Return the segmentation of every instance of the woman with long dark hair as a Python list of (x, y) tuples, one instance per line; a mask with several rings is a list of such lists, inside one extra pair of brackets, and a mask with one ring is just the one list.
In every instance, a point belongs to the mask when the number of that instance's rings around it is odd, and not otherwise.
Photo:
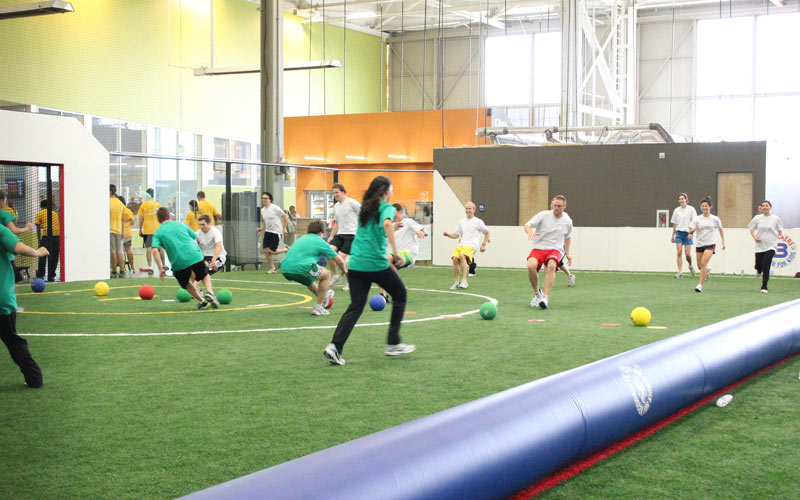
[(406, 287), (387, 259), (387, 239), (391, 250), (392, 258), (398, 263), (404, 260), (399, 253), (394, 237), (393, 219), (395, 214), (395, 209), (389, 202), (392, 195), (392, 186), (388, 177), (378, 176), (372, 180), (364, 196), (359, 214), (357, 233), (352, 244), (348, 269), (348, 282), (350, 290), (351, 303), (339, 321), (331, 342), (324, 350), (324, 354), (331, 364), (344, 365), (345, 361), (341, 356), (344, 345), (353, 329), (365, 306), (371, 285), (375, 283), (388, 292), (392, 300), (392, 310), (386, 348), (384, 352), (388, 357), (412, 353), (417, 347), (401, 343), (399, 331), (406, 304)]
[(769, 280), (772, 260), (778, 247), (779, 237), (783, 235), (783, 227), (781, 219), (777, 216), (770, 213), (772, 208), (771, 202), (764, 200), (760, 205), (759, 214), (754, 217), (748, 225), (749, 231), (755, 242), (755, 268), (758, 275), (762, 278), (761, 293), (768, 293), (768, 289), (767, 285)]
[(689, 235), (696, 233), (694, 240), (695, 244), (696, 258), (700, 272), (699, 282), (695, 289), (696, 292), (703, 292), (703, 284), (708, 278), (708, 264), (712, 256), (716, 253), (717, 232), (719, 232), (723, 251), (725, 249), (725, 245), (723, 229), (721, 221), (716, 215), (711, 214), (712, 204), (710, 196), (703, 199), (700, 204), (701, 210), (701, 215), (695, 217), (689, 225)]

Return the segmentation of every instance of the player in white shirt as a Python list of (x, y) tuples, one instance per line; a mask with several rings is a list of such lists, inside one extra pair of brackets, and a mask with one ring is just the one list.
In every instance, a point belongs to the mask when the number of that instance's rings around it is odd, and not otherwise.
[(689, 225), (689, 234), (697, 233), (694, 239), (696, 249), (698, 266), (700, 269), (700, 277), (699, 282), (695, 289), (696, 292), (702, 292), (704, 283), (708, 278), (708, 263), (715, 252), (717, 239), (716, 237), (717, 231), (719, 231), (723, 251), (725, 248), (724, 235), (721, 220), (716, 216), (710, 213), (712, 206), (711, 198), (707, 197), (702, 200), (700, 205), (702, 213), (700, 216), (695, 217)]
[(273, 195), (269, 192), (264, 192), (262, 196), (261, 221), (260, 227), (255, 230), (258, 232), (264, 231), (262, 247), (267, 259), (269, 266), (267, 273), (271, 274), (276, 272), (276, 268), (273, 260), (273, 256), (289, 251), (287, 247), (278, 248), (282, 236), (287, 234), (288, 217), (283, 209), (272, 203), (273, 199)]
[(762, 278), (761, 293), (768, 293), (767, 285), (769, 278), (772, 260), (777, 249), (778, 242), (778, 238), (783, 235), (783, 227), (781, 219), (777, 216), (771, 214), (771, 202), (764, 200), (759, 207), (759, 214), (754, 217), (747, 226), (755, 242), (755, 268), (757, 272)]
[[(466, 218), (462, 219), (453, 233), (444, 231), (443, 235), (452, 239), (459, 239), (459, 245), (454, 250), (451, 257), (453, 265), (454, 282), (449, 289), (468, 288), (467, 276), (469, 264), (479, 247), (481, 253), (486, 251), (486, 246), (490, 241), (490, 232), (482, 220), (474, 216), (476, 205), (471, 202), (466, 202), (465, 207)], [(481, 234), (485, 236), (479, 246)]]
[(673, 230), (671, 238), (671, 242), (676, 245), (677, 255), (677, 265), (678, 271), (674, 278), (682, 278), (682, 272), (683, 252), (688, 263), (690, 272), (694, 277), (696, 270), (692, 264), (691, 247), (694, 243), (692, 237), (688, 231), (688, 227), (692, 220), (697, 217), (697, 213), (694, 207), (688, 205), (688, 195), (685, 193), (680, 193), (678, 197), (679, 206), (674, 209), (671, 219)]
[[(552, 210), (540, 211), (522, 227), (532, 242), (532, 249), (527, 258), (527, 264), (529, 279), (535, 293), (530, 303), (531, 307), (539, 307), (545, 310), (549, 305), (549, 297), (554, 281), (559, 262), (565, 256), (571, 263), (571, 256), (569, 252), (573, 227), (572, 219), (564, 212), (566, 205), (566, 198), (561, 195), (554, 197), (551, 203)], [(539, 278), (538, 273), (542, 266), (546, 265), (546, 271), (543, 290), (539, 288)]]
[(211, 225), (211, 219), (209, 215), (205, 214), (198, 218), (200, 229), (196, 232), (197, 236), (196, 241), (202, 251), (206, 265), (209, 269), (208, 274), (213, 274), (220, 270), (226, 261), (226, 252), (223, 245), (223, 237), (221, 231), (217, 228)]
[(408, 267), (412, 266), (416, 260), (419, 253), (419, 239), (428, 236), (423, 226), (413, 219), (408, 217), (404, 217), (404, 208), (399, 203), (395, 203), (396, 214), (394, 219), (395, 231), (395, 240), (399, 251), (408, 251), (412, 258), (412, 263)]
[[(358, 218), (361, 208), (361, 204), (357, 201), (347, 196), (347, 192), (345, 186), (339, 183), (335, 183), (332, 187), (332, 193), (336, 203), (334, 207), (333, 225), (327, 241), (342, 259), (347, 259), (350, 253), (351, 246), (358, 228)], [(341, 283), (342, 279), (338, 269), (331, 260), (328, 266), (333, 274), (330, 284), (332, 286)], [(343, 290), (346, 291), (350, 290), (346, 281)]]

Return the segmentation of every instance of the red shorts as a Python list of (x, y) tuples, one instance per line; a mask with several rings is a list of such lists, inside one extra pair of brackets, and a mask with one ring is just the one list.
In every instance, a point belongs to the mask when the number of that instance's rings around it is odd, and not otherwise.
[(558, 266), (558, 264), (562, 258), (560, 251), (553, 249), (547, 250), (537, 249), (533, 249), (530, 253), (527, 258), (528, 259), (534, 258), (537, 262), (537, 271), (539, 271), (544, 263), (551, 259), (556, 261), (556, 265)]

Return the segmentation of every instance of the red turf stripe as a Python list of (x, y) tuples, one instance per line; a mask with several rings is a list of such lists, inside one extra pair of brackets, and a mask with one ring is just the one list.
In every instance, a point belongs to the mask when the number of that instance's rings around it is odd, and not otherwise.
[(734, 388), (752, 379), (800, 354), (798, 353), (787, 357), (751, 374), (692, 404), (685, 407), (660, 421), (633, 434), (584, 459), (580, 460), (541, 480), (513, 496), (508, 500), (526, 500), (570, 478), (579, 474), (586, 469), (626, 448), (672, 423)]

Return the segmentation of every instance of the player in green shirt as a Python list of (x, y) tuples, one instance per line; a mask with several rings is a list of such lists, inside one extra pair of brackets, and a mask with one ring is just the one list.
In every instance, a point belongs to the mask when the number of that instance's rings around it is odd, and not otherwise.
[(342, 270), (342, 274), (347, 275), (347, 267), (344, 260), (321, 236), (324, 232), (324, 224), (320, 221), (312, 221), (308, 227), (308, 233), (296, 241), (290, 248), (281, 262), (281, 272), (286, 279), (300, 283), (308, 287), (317, 297), (316, 305), (312, 308), (311, 314), (316, 316), (329, 315), (330, 313), (327, 308), (334, 294), (333, 288), (329, 288), (331, 272), (323, 266), (319, 266), (318, 262), (321, 256), (334, 262)]
[(399, 254), (394, 235), (393, 219), (395, 214), (395, 208), (389, 204), (392, 194), (392, 185), (387, 177), (379, 176), (373, 179), (364, 196), (359, 215), (357, 232), (351, 248), (348, 276), (348, 282), (350, 289), (351, 303), (338, 323), (331, 342), (325, 349), (323, 353), (331, 364), (344, 365), (345, 361), (341, 356), (344, 345), (363, 311), (371, 285), (375, 283), (389, 293), (393, 304), (386, 347), (384, 353), (388, 356), (396, 356), (413, 352), (417, 346), (402, 344), (399, 332), (406, 304), (406, 288), (396, 271), (391, 267), (387, 258), (387, 240), (391, 248), (391, 256), (397, 264), (404, 261), (403, 255)]
[[(41, 257), (49, 255), (47, 249), (43, 247), (35, 250), (21, 242), (5, 225), (0, 225), (0, 338), (6, 346), (14, 362), (18, 365), (28, 387), (39, 388), (44, 384), (41, 369), (30, 354), (27, 341), (16, 334), (16, 318), (17, 304), (14, 287), (14, 273), (12, 261), (16, 254), (20, 254), (35, 257)], [(0, 202), (4, 203), (7, 196), (6, 192), (0, 188)]]
[[(198, 309), (205, 309), (210, 303), (213, 308), (219, 308), (219, 302), (214, 294), (208, 269), (205, 263), (202, 251), (195, 241), (197, 234), (186, 225), (180, 222), (170, 221), (170, 214), (168, 208), (162, 207), (157, 210), (157, 219), (161, 225), (153, 235), (151, 250), (159, 271), (159, 277), (163, 281), (166, 275), (159, 250), (164, 250), (169, 258), (172, 266), (173, 274), (180, 286), (188, 291), (199, 302)], [(201, 294), (199, 288), (195, 283), (202, 280), (206, 291), (205, 296)]]

